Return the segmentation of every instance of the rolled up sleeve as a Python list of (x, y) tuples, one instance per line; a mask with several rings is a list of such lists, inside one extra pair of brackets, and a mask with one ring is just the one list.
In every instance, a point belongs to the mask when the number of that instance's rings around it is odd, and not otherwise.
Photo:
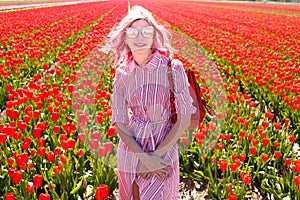
[(191, 114), (196, 112), (196, 109), (192, 104), (193, 101), (189, 91), (189, 84), (186, 73), (185, 73), (182, 62), (178, 60), (174, 60), (172, 63), (172, 69), (174, 85), (174, 90), (175, 102), (176, 112), (180, 114)]

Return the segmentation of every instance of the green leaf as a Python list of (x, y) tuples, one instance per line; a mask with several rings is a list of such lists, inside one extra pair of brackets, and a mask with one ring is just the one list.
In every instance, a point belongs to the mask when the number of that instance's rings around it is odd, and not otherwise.
[(83, 176), (82, 176), (80, 181), (77, 183), (76, 187), (74, 187), (70, 193), (70, 194), (74, 194), (81, 188), (83, 181)]

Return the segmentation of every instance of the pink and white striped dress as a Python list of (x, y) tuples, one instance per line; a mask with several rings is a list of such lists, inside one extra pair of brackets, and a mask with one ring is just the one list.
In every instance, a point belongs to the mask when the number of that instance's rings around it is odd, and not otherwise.
[[(169, 58), (160, 54), (159, 52), (155, 52), (149, 62), (143, 67), (138, 66), (133, 60), (128, 66), (122, 65), (117, 69), (113, 86), (114, 90), (112, 100), (112, 123), (120, 122), (128, 125), (129, 129), (136, 141), (145, 152), (150, 152), (155, 151), (158, 146), (169, 132), (172, 127), (170, 117), (169, 82), (167, 76), (168, 62)], [(132, 185), (135, 179), (139, 189), (141, 200), (175, 200), (179, 199), (179, 160), (177, 143), (164, 155), (163, 159), (172, 165), (171, 177), (162, 179), (158, 179), (154, 176), (147, 180), (143, 179), (137, 174), (138, 170), (141, 165), (141, 161), (129, 149), (120, 138), (118, 148), (117, 157), (119, 188), (119, 195), (122, 200), (129, 200), (133, 199), (133, 189)], [(172, 70), (174, 83), (175, 105), (177, 113), (187, 114), (195, 112), (189, 92), (187, 78), (182, 63), (174, 59), (172, 62)]]

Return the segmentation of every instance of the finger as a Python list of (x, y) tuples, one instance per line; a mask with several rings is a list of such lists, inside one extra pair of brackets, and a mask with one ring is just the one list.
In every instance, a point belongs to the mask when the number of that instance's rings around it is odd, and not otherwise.
[(148, 180), (150, 179), (151, 175), (151, 173), (149, 173), (147, 174), (145, 179)]
[(165, 167), (167, 168), (164, 168), (164, 174), (166, 178), (170, 177), (171, 176), (171, 172), (169, 167)]
[(161, 159), (161, 164), (167, 166), (168, 164), (166, 161), (162, 160)]
[(156, 171), (157, 176), (159, 179), (164, 178), (166, 178), (166, 175), (165, 170), (158, 170), (160, 171)]
[(140, 175), (144, 180), (146, 178), (146, 174), (144, 173), (140, 173)]

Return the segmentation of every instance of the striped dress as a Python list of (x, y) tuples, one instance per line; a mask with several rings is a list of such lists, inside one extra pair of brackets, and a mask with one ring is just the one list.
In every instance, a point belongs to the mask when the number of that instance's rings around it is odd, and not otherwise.
[[(139, 66), (133, 61), (126, 65), (121, 65), (116, 72), (113, 86), (112, 107), (112, 124), (119, 122), (127, 125), (131, 133), (137, 142), (145, 152), (153, 152), (164, 139), (172, 127), (170, 118), (169, 82), (167, 77), (168, 61), (169, 58), (162, 55), (158, 52), (155, 52), (149, 62), (143, 67)], [(143, 179), (137, 174), (138, 170), (142, 163), (129, 149), (124, 142), (120, 139), (118, 147), (117, 158), (118, 171), (119, 191), (120, 199), (125, 200), (129, 200), (133, 199), (133, 183), (135, 180), (138, 186), (141, 200), (175, 200), (179, 199), (179, 159), (177, 142), (162, 158), (172, 166), (171, 177), (167, 178), (159, 179), (152, 175), (148, 180)], [(192, 100), (189, 94), (187, 77), (186, 76), (181, 62), (174, 59), (172, 62), (172, 69), (174, 84), (175, 105), (177, 113), (188, 114), (195, 112), (195, 108), (192, 105)]]

